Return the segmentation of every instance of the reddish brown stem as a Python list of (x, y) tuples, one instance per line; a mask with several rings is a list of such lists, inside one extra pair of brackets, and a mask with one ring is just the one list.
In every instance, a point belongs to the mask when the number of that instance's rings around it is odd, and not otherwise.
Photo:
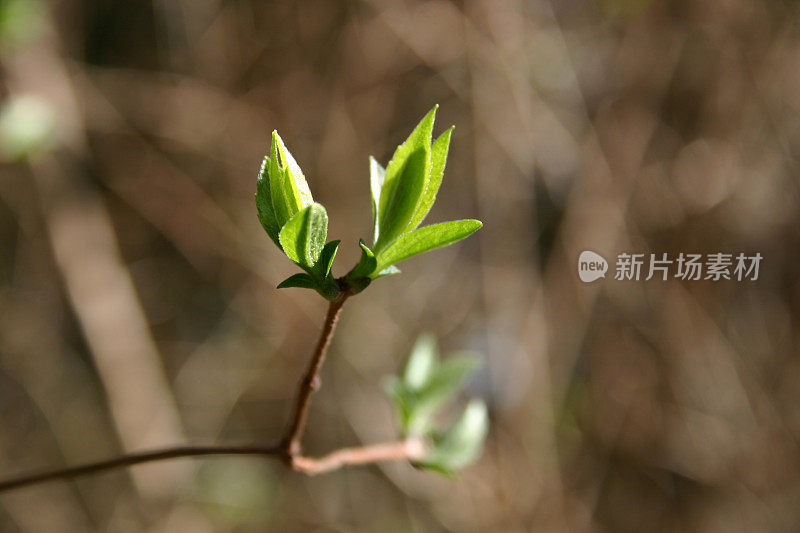
[(338, 298), (330, 303), (323, 328), (316, 347), (303, 378), (298, 385), (298, 389), (293, 414), (289, 427), (282, 443), (283, 449), (287, 457), (298, 456), (301, 452), (301, 440), (307, 419), (312, 395), (316, 389), (320, 387), (319, 373), (324, 362), (325, 356), (338, 320), (342, 307), (349, 296), (349, 292), (343, 292)]
[(345, 290), (340, 297), (330, 303), (323, 328), (306, 372), (299, 384), (293, 414), (284, 438), (278, 446), (242, 445), (183, 446), (147, 452), (130, 454), (93, 463), (24, 476), (0, 482), (0, 493), (31, 485), (58, 479), (67, 479), (98, 472), (150, 462), (178, 458), (219, 455), (241, 455), (270, 456), (282, 459), (295, 470), (310, 475), (324, 473), (347, 466), (399, 460), (415, 461), (423, 457), (425, 450), (424, 443), (418, 439), (408, 439), (401, 441), (349, 448), (342, 448), (320, 457), (306, 457), (301, 454), (301, 440), (306, 423), (312, 395), (319, 386), (319, 374), (342, 307), (351, 292)]

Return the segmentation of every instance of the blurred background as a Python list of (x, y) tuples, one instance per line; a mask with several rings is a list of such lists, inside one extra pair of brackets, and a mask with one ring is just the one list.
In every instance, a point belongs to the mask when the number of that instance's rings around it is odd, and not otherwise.
[[(471, 240), (403, 263), (401, 275), (380, 280), (346, 306), (314, 403), (304, 445), (309, 453), (395, 438), (392, 410), (381, 391), (381, 377), (397, 371), (420, 331), (437, 333), (445, 353), (465, 349), (482, 352), (486, 364), (467, 391), (488, 401), (493, 425), (483, 458), (452, 481), (400, 464), (347, 469), (315, 478), (298, 476), (276, 462), (242, 458), (174, 461), (39, 486), (0, 496), (0, 530), (12, 532), (489, 531), (796, 531), (800, 526), (799, 190), (800, 112), (800, 5), (788, 0), (486, 0), (261, 2), (254, 0), (1, 0), (0, 22), (0, 477), (180, 442), (272, 442), (285, 428), (295, 388), (322, 324), (326, 303), (310, 290), (274, 288), (296, 270), (261, 230), (254, 206), (255, 178), (272, 129), (278, 129), (330, 216), (329, 238), (343, 240), (333, 271), (342, 276), (358, 258), (357, 238), (371, 236), (367, 155), (384, 163), (433, 103), (440, 103), (436, 134), (456, 124), (443, 188), (428, 221), (479, 217), (486, 226)], [(763, 257), (758, 281), (600, 281), (583, 285), (576, 275), (577, 256), (588, 248), (613, 261), (618, 253), (760, 253)]]

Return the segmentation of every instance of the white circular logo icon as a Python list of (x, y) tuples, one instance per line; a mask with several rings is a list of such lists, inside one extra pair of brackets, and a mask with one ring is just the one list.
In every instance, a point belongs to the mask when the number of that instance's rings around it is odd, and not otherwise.
[(586, 283), (592, 282), (600, 278), (605, 278), (605, 274), (608, 269), (608, 263), (603, 257), (596, 253), (588, 250), (581, 253), (578, 260), (578, 273), (580, 280)]

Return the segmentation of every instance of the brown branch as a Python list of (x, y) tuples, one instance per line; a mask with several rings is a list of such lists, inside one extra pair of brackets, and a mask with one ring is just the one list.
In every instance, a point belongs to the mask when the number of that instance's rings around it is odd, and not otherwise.
[(147, 452), (129, 454), (98, 462), (23, 476), (0, 482), (0, 493), (31, 485), (59, 479), (69, 479), (88, 474), (144, 463), (177, 458), (223, 455), (240, 456), (244, 455), (269, 456), (281, 459), (295, 470), (310, 475), (328, 472), (347, 466), (401, 460), (415, 461), (423, 458), (425, 446), (422, 440), (414, 438), (393, 442), (339, 449), (318, 458), (302, 456), (300, 443), (306, 422), (313, 392), (319, 387), (319, 374), (343, 304), (352, 293), (346, 289), (340, 297), (330, 303), (323, 328), (306, 372), (299, 385), (292, 418), (284, 438), (278, 446), (245, 445), (182, 446)]
[(0, 493), (36, 484), (62, 479), (70, 479), (94, 473), (145, 463), (171, 459), (219, 455), (241, 456), (245, 455), (282, 458), (290, 463), (293, 469), (308, 475), (314, 475), (328, 472), (348, 466), (403, 460), (414, 461), (422, 458), (425, 450), (424, 443), (418, 439), (409, 439), (402, 441), (384, 443), (359, 447), (343, 448), (317, 458), (297, 455), (287, 459), (283, 446), (239, 445), (184, 446), (147, 452), (130, 454), (98, 462), (23, 476), (0, 482)]
[(297, 395), (293, 415), (287, 432), (281, 444), (287, 458), (298, 456), (301, 452), (301, 440), (308, 414), (312, 394), (320, 385), (319, 373), (323, 364), (327, 350), (329, 345), (343, 305), (350, 295), (349, 291), (341, 293), (338, 298), (330, 303), (324, 325), (316, 347), (304, 376), (298, 385)]
[(129, 454), (103, 461), (72, 467), (23, 476), (5, 481), (0, 482), (0, 493), (30, 485), (36, 484), (58, 479), (67, 479), (117, 468), (130, 466), (143, 463), (178, 458), (217, 455), (238, 455), (283, 456), (283, 450), (277, 446), (242, 445), (218, 446), (184, 446), (147, 452)]

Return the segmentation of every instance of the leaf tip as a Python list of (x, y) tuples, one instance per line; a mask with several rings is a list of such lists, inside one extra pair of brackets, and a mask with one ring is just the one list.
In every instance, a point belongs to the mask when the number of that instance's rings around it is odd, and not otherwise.
[(439, 103), (436, 103), (429, 112), (427, 117), (425, 118), (431, 117), (431, 124), (435, 120), (435, 116), (437, 112), (439, 107)]

